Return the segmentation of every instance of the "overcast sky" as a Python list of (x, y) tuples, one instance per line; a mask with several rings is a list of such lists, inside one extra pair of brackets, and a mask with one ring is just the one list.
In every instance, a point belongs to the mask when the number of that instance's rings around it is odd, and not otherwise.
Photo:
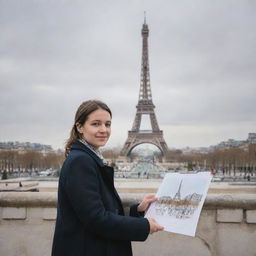
[(113, 128), (109, 146), (122, 146), (132, 125), (135, 116), (139, 93), (142, 46), (141, 29), (145, 11), (150, 32), (149, 39), (149, 55), (151, 87), (159, 126), (163, 130), (165, 140), (170, 148), (209, 146), (231, 138), (239, 140), (246, 140), (249, 132), (256, 132), (255, 106), (256, 96), (256, 1), (236, 0), (193, 0), (172, 1), (168, 0), (134, 0), (128, 1), (118, 0), (74, 0), (70, 1), (30, 0), (25, 1), (15, 0), (0, 0), (0, 141), (28, 141), (51, 145), (55, 148), (63, 148), (73, 122), (75, 111), (82, 101), (90, 99), (99, 99), (105, 101), (113, 111)]

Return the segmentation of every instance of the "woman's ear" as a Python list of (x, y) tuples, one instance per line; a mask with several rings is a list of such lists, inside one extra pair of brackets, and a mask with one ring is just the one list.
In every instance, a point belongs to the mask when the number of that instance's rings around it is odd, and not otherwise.
[(81, 124), (80, 123), (76, 123), (76, 127), (78, 132), (81, 133), (83, 133), (83, 128)]

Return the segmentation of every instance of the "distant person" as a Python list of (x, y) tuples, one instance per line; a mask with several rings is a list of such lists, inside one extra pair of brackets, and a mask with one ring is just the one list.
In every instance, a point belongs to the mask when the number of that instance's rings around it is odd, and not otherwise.
[(143, 241), (148, 237), (149, 233), (153, 233), (164, 229), (153, 220), (155, 219), (147, 218), (143, 218), (143, 212), (148, 208), (150, 203), (156, 200), (155, 196), (146, 196), (140, 204), (131, 206), (130, 211), (130, 216), (124, 216), (124, 210), (120, 199), (114, 186), (113, 177), (113, 168), (107, 165), (98, 149), (107, 143), (111, 132), (111, 123), (112, 115), (110, 110), (107, 105), (102, 102), (94, 100), (90, 100), (82, 103), (79, 107), (76, 113), (70, 136), (67, 142), (65, 154), (66, 158), (62, 167), (59, 180), (58, 195), (57, 217), (52, 250), (52, 256), (132, 256), (131, 241)]

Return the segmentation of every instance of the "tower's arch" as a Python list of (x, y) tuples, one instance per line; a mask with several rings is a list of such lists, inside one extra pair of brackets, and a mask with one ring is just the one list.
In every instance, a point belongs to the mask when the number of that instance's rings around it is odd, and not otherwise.
[(138, 142), (138, 143), (133, 145), (132, 147), (129, 151), (127, 155), (128, 156), (130, 156), (132, 151), (136, 149), (135, 148), (141, 145), (146, 144), (154, 145), (158, 150), (159, 148), (159, 150), (161, 154), (162, 157), (164, 154), (164, 153), (161, 148), (157, 145), (151, 142)]

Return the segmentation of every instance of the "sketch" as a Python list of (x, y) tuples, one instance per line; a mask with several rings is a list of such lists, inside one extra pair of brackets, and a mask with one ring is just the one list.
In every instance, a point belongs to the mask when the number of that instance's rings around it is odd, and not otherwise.
[(194, 236), (197, 224), (200, 214), (207, 192), (212, 176), (207, 172), (201, 172), (203, 173), (189, 174), (185, 174), (171, 173), (166, 175), (156, 195), (158, 199), (149, 208), (145, 216), (155, 218), (160, 225), (164, 226), (164, 230), (177, 233)]
[(193, 215), (199, 204), (202, 198), (202, 194), (194, 193), (186, 195), (183, 199), (181, 195), (182, 184), (183, 180), (181, 180), (178, 190), (174, 196), (173, 198), (170, 196), (163, 196), (159, 198), (158, 199), (155, 204), (155, 210), (157, 215), (161, 215), (161, 216), (166, 214), (170, 216), (174, 216), (177, 218), (189, 218)]

